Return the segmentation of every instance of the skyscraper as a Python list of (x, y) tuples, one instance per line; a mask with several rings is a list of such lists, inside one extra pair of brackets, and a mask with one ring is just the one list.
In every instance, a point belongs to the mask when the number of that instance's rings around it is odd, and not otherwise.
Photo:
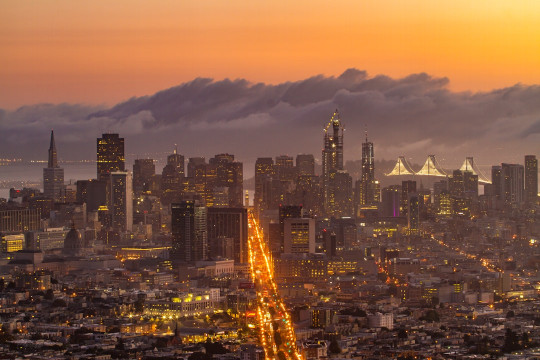
[(110, 207), (112, 218), (112, 224), (114, 229), (121, 232), (128, 232), (132, 231), (133, 225), (133, 198), (131, 173), (124, 171), (114, 171), (109, 174), (110, 178)]
[(502, 163), (502, 199), (506, 205), (515, 206), (519, 206), (524, 200), (524, 166), (519, 164), (512, 164)]
[(404, 180), (406, 181), (402, 181), (402, 187), (401, 206), (400, 213), (402, 217), (406, 217), (408, 213), (409, 205), (410, 194), (412, 193), (416, 193), (416, 181), (410, 180)]
[(102, 134), (102, 138), (97, 138), (97, 174), (98, 180), (107, 179), (109, 178), (109, 174), (116, 171), (125, 171), (124, 138), (120, 138), (118, 134)]
[(535, 204), (538, 200), (538, 161), (535, 155), (525, 155), (525, 199), (528, 204)]
[(401, 185), (392, 185), (387, 187), (382, 190), (382, 198), (380, 212), (382, 217), (399, 217), (400, 215)]
[(257, 213), (266, 208), (266, 204), (264, 204), (264, 193), (263, 195), (264, 187), (264, 183), (270, 180), (274, 174), (274, 162), (272, 158), (267, 157), (265, 158), (257, 158), (255, 165), (255, 182), (254, 207)]
[(148, 186), (152, 178), (155, 174), (155, 167), (153, 159), (136, 159), (133, 166), (133, 189), (136, 194), (139, 194), (144, 191), (148, 190)]
[(171, 260), (178, 262), (193, 262), (207, 259), (207, 208), (200, 205), (193, 201), (182, 201), (184, 202), (171, 204), (171, 210), (172, 214), (171, 218), (172, 246), (170, 254)]
[(215, 157), (210, 159), (208, 164), (215, 176), (210, 189), (214, 196), (218, 193), (220, 188), (224, 189), (227, 196), (224, 206), (237, 207), (242, 207), (243, 203), (243, 163), (234, 160), (234, 155), (230, 154), (217, 154)]
[(314, 171), (315, 165), (314, 156), (311, 154), (298, 154), (296, 157), (296, 164), (297, 172), (298, 176), (311, 176), (315, 175), (315, 169)]
[(296, 178), (296, 169), (294, 166), (292, 157), (287, 155), (281, 155), (276, 157), (274, 169), (278, 179), (281, 181), (294, 181)]
[(221, 251), (224, 247), (219, 244), (226, 239), (230, 239), (232, 244), (232, 257), (236, 263), (244, 263), (248, 262), (247, 235), (248, 237), (247, 208), (221, 208), (215, 207), (207, 209), (207, 233), (209, 252), (209, 257), (221, 256), (226, 257)]
[[(177, 149), (176, 146), (172, 154), (167, 157), (167, 163), (162, 172), (161, 183), (161, 190), (163, 193), (162, 200), (169, 199), (178, 198), (183, 190), (184, 184), (184, 173), (185, 163), (184, 156), (177, 153)], [(163, 202), (167, 203), (170, 201), (165, 201)]]
[(343, 170), (343, 126), (342, 126), (338, 110), (336, 109), (324, 130), (324, 147), (322, 151), (322, 186), (324, 207), (327, 212), (330, 200), (330, 180), (331, 174), (341, 170)]
[(329, 178), (327, 183), (326, 202), (325, 210), (328, 216), (336, 218), (343, 217), (348, 217), (353, 215), (352, 190), (352, 178), (345, 170), (334, 170), (329, 173)]
[[(279, 224), (280, 232), (279, 245), (280, 253), (284, 252), (284, 229), (285, 220), (289, 218), (302, 218), (302, 205), (287, 205), (279, 207)], [(279, 248), (276, 245), (275, 248)]]
[(43, 169), (43, 173), (44, 195), (52, 199), (56, 202), (62, 201), (62, 195), (64, 184), (64, 169), (58, 166), (56, 146), (55, 147), (54, 133), (55, 132), (51, 131), (50, 146), (48, 152), (48, 167)]
[(362, 143), (362, 158), (361, 162), (362, 170), (359, 199), (361, 206), (371, 206), (375, 204), (375, 200), (376, 196), (375, 191), (375, 171), (374, 152), (374, 148), (373, 143), (368, 141), (367, 132), (366, 133), (366, 138), (364, 143)]
[(419, 229), (420, 198), (417, 193), (408, 193), (408, 208), (407, 212), (408, 228), (410, 234), (417, 234)]

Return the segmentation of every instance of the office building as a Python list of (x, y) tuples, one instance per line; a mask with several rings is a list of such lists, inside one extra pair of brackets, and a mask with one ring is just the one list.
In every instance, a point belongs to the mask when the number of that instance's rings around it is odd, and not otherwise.
[(21, 209), (19, 210), (0, 210), (0, 232), (19, 232), (34, 231), (40, 229), (41, 217), (41, 212), (37, 209), (32, 210), (26, 209)]
[(284, 218), (284, 253), (308, 253), (315, 254), (315, 219), (307, 218)]
[(285, 220), (289, 218), (302, 218), (302, 205), (280, 205), (279, 208), (279, 244), (273, 244), (272, 248), (279, 248), (280, 253), (284, 252), (284, 238), (285, 224)]
[(322, 151), (322, 190), (324, 207), (326, 212), (330, 213), (335, 212), (335, 204), (331, 204), (335, 201), (336, 194), (331, 192), (330, 178), (335, 176), (336, 173), (343, 170), (343, 128), (338, 110), (336, 110), (329, 121), (324, 130), (324, 147)]
[(330, 173), (326, 183), (326, 199), (325, 206), (327, 216), (338, 218), (341, 217), (349, 217), (353, 215), (352, 188), (352, 178), (347, 172), (343, 170), (329, 172)]
[[(0, 251), (6, 256), (5, 254), (15, 253), (16, 252), (22, 250), (25, 244), (25, 237), (23, 233), (13, 234), (8, 234), (0, 232)], [(8, 258), (11, 258), (11, 255), (7, 255)]]
[(265, 183), (271, 180), (274, 174), (274, 162), (272, 158), (267, 157), (265, 158), (257, 158), (255, 165), (255, 185), (254, 204), (254, 208), (257, 214), (262, 210), (266, 209), (268, 205), (266, 204), (264, 192), (265, 187)]
[[(240, 162), (234, 161), (234, 155), (228, 154), (218, 154), (209, 160), (209, 166), (211, 169), (211, 173), (216, 175), (211, 183), (207, 180), (211, 187), (211, 191), (215, 193), (219, 192), (216, 189), (224, 188), (229, 200), (222, 202), (224, 206), (235, 207), (242, 207), (243, 203), (243, 164)], [(207, 171), (207, 177), (209, 172)]]
[(108, 180), (110, 173), (118, 171), (125, 171), (124, 138), (120, 138), (118, 134), (102, 134), (102, 138), (97, 138), (97, 174), (98, 180)]
[(276, 157), (275, 162), (274, 168), (276, 176), (281, 181), (294, 181), (297, 176), (296, 168), (294, 167), (293, 158), (287, 155), (281, 155)]
[(380, 208), (380, 213), (382, 217), (400, 217), (401, 190), (401, 185), (392, 185), (382, 189), (382, 200)]
[(407, 214), (408, 226), (409, 234), (417, 234), (419, 230), (420, 204), (420, 196), (416, 193), (408, 193), (408, 200), (407, 204), (408, 204)]
[(170, 257), (173, 262), (192, 262), (206, 260), (207, 256), (207, 208), (198, 204), (194, 201), (183, 201), (183, 202), (171, 204), (171, 220), (172, 248), (170, 252)]
[(167, 163), (162, 172), (161, 183), (161, 190), (165, 192), (166, 191), (173, 191), (178, 192), (183, 190), (184, 171), (185, 165), (185, 161), (183, 156), (177, 153), (177, 149), (175, 148), (174, 152), (167, 157)]
[(152, 178), (155, 174), (155, 167), (153, 159), (136, 159), (133, 166), (133, 190), (135, 194), (139, 194), (147, 190), (148, 192)]
[[(247, 244), (248, 236), (247, 213), (247, 209), (243, 208), (225, 208), (213, 207), (207, 209), (207, 228), (208, 254), (209, 258), (226, 257), (229, 247), (232, 253), (232, 259), (237, 263), (244, 263), (248, 262), (248, 253)], [(226, 243), (230, 239), (230, 246)]]
[(111, 188), (110, 197), (110, 211), (112, 219), (112, 223), (113, 229), (122, 232), (131, 232), (133, 227), (133, 205), (132, 184), (131, 173), (124, 171), (116, 171), (110, 173), (110, 184)]
[(56, 202), (63, 202), (64, 174), (64, 168), (59, 167), (58, 163), (56, 146), (55, 145), (54, 133), (55, 132), (51, 131), (50, 146), (48, 152), (48, 167), (43, 169), (43, 174), (44, 196), (52, 199)]
[(99, 209), (107, 206), (110, 197), (109, 194), (108, 180), (101, 180), (92, 179), (88, 180), (78, 180), (76, 183), (77, 190), (76, 191), (76, 202), (81, 203), (86, 203), (87, 207), (86, 208), (88, 212), (93, 212)]
[(411, 193), (416, 193), (416, 181), (408, 180), (404, 180), (406, 181), (402, 181), (402, 185), (401, 187), (402, 191), (401, 200), (401, 206), (400, 213), (402, 217), (407, 217), (408, 210), (409, 206), (409, 198)]
[(311, 176), (315, 175), (315, 163), (314, 156), (311, 154), (298, 154), (296, 157), (296, 168), (298, 176)]
[(364, 143), (362, 143), (362, 157), (361, 161), (362, 171), (359, 198), (360, 206), (372, 206), (376, 204), (376, 200), (378, 197), (376, 193), (375, 182), (375, 171), (374, 148), (373, 143), (368, 141), (367, 134), (366, 132), (366, 138)]

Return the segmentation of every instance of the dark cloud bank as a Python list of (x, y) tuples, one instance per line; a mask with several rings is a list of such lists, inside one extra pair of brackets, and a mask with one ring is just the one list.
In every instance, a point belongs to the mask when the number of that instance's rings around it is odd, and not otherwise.
[(502, 161), (521, 161), (525, 153), (539, 154), (540, 146), (540, 86), (517, 85), (488, 92), (453, 92), (447, 89), (448, 79), (432, 77), (424, 73), (396, 79), (381, 75), (370, 78), (365, 71), (350, 69), (338, 77), (315, 76), (304, 80), (273, 85), (237, 80), (216, 81), (201, 77), (150, 96), (134, 98), (110, 108), (75, 104), (42, 104), (22, 107), (12, 112), (0, 110), (0, 154), (34, 159), (45, 158), (50, 128), (55, 130), (60, 158), (66, 159), (95, 158), (95, 138), (104, 132), (118, 132), (126, 138), (126, 152), (136, 154), (171, 151), (174, 143), (178, 143), (179, 151), (187, 156), (208, 156), (221, 152), (232, 153), (249, 165), (256, 157), (282, 154), (313, 153), (320, 159), (323, 129), (334, 109), (339, 108), (345, 128), (345, 158), (350, 160), (360, 158), (361, 144), (366, 126), (375, 145), (376, 157), (390, 159), (402, 154), (413, 158), (412, 162), (422, 163), (427, 154), (436, 154), (445, 166), (454, 166), (466, 156), (474, 156), (481, 164), (492, 164)]

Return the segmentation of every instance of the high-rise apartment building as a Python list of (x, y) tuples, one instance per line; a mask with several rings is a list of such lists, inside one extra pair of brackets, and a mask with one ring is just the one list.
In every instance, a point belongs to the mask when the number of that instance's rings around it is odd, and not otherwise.
[(118, 134), (102, 134), (102, 138), (97, 138), (97, 174), (98, 180), (107, 179), (109, 178), (110, 173), (117, 171), (125, 171), (124, 138), (120, 138)]
[(514, 206), (518, 206), (524, 202), (524, 166), (519, 164), (511, 164), (503, 163), (501, 167), (502, 167), (502, 194), (501, 192), (502, 199), (506, 205)]
[(63, 201), (62, 197), (64, 185), (64, 169), (58, 166), (57, 153), (55, 144), (54, 133), (55, 132), (51, 131), (50, 146), (48, 152), (48, 167), (43, 169), (44, 196), (52, 199), (56, 202), (60, 202)]
[(115, 230), (122, 232), (131, 232), (133, 228), (133, 201), (132, 182), (131, 173), (124, 171), (114, 171), (109, 174), (110, 180), (110, 213), (112, 217), (112, 225)]
[(537, 203), (538, 199), (538, 161), (535, 155), (525, 155), (525, 201), (529, 204), (533, 204)]
[(182, 201), (184, 202), (171, 204), (171, 214), (172, 248), (170, 252), (170, 259), (176, 262), (192, 262), (206, 260), (207, 256), (207, 208), (193, 201)]

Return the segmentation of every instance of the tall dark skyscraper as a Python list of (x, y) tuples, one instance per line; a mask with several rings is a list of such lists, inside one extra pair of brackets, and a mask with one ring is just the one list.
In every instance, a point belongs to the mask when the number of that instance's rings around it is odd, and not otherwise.
[(529, 204), (535, 204), (538, 200), (538, 161), (535, 155), (525, 155), (525, 201)]
[(400, 212), (401, 216), (408, 216), (410, 194), (415, 193), (416, 193), (416, 181), (410, 180), (404, 180), (406, 181), (402, 181), (402, 185), (401, 206)]
[(178, 196), (183, 190), (184, 175), (185, 173), (185, 160), (184, 156), (177, 153), (177, 149), (176, 146), (172, 154), (167, 157), (167, 163), (162, 172), (161, 183), (161, 189), (164, 193), (168, 191), (174, 193), (173, 197)]
[(209, 251), (209, 256), (214, 258), (218, 256), (230, 258), (234, 259), (236, 263), (244, 263), (248, 262), (248, 250), (247, 239), (248, 233), (247, 212), (247, 208), (221, 208), (215, 207), (213, 208), (208, 208), (207, 221), (207, 227)]
[(170, 259), (176, 262), (193, 262), (207, 259), (207, 208), (199, 205), (193, 201), (182, 201), (184, 202), (171, 204), (171, 221), (172, 243), (172, 248), (170, 252)]
[(328, 209), (331, 196), (330, 193), (330, 183), (331, 174), (338, 171), (343, 170), (343, 126), (342, 126), (338, 110), (336, 110), (329, 121), (324, 130), (324, 147), (322, 151), (322, 185), (324, 208)]
[(52, 199), (56, 202), (62, 201), (62, 195), (64, 184), (64, 169), (58, 166), (57, 153), (55, 144), (54, 133), (55, 132), (51, 131), (50, 146), (48, 152), (48, 167), (43, 169), (44, 195)]
[(265, 209), (267, 205), (264, 202), (264, 186), (266, 181), (271, 181), (274, 174), (274, 162), (272, 158), (267, 157), (265, 158), (257, 158), (255, 165), (255, 186), (254, 203), (254, 207), (257, 213)]
[[(296, 218), (302, 218), (302, 205), (287, 205), (285, 206), (279, 206), (279, 220), (280, 236), (279, 241), (280, 241), (279, 245), (280, 253), (284, 252), (284, 229), (285, 219)], [(277, 248), (277, 246), (274, 247)]]
[(420, 202), (420, 198), (418, 194), (414, 193), (409, 193), (408, 200), (407, 218), (408, 222), (408, 230), (410, 234), (417, 234), (419, 229), (419, 224)]
[(380, 212), (382, 217), (399, 217), (400, 215), (401, 185), (392, 185), (387, 187), (382, 190), (382, 196), (381, 207)]
[(376, 189), (375, 178), (375, 172), (374, 149), (373, 143), (368, 141), (367, 134), (366, 132), (366, 138), (364, 143), (362, 143), (362, 160), (361, 158), (362, 171), (360, 187), (360, 192), (359, 196), (360, 206), (373, 206), (375, 203), (375, 199), (380, 197), (375, 194)]
[(128, 232), (132, 231), (133, 225), (133, 202), (132, 181), (131, 174), (126, 171), (116, 171), (110, 173), (110, 208), (112, 216), (112, 224), (115, 229), (122, 232)]
[(136, 159), (133, 166), (133, 190), (135, 194), (139, 194), (144, 191), (148, 190), (148, 186), (152, 178), (155, 174), (155, 167), (153, 159)]
[(102, 134), (102, 138), (97, 138), (97, 174), (98, 180), (108, 179), (110, 173), (117, 171), (125, 171), (124, 138), (120, 138), (118, 134)]

